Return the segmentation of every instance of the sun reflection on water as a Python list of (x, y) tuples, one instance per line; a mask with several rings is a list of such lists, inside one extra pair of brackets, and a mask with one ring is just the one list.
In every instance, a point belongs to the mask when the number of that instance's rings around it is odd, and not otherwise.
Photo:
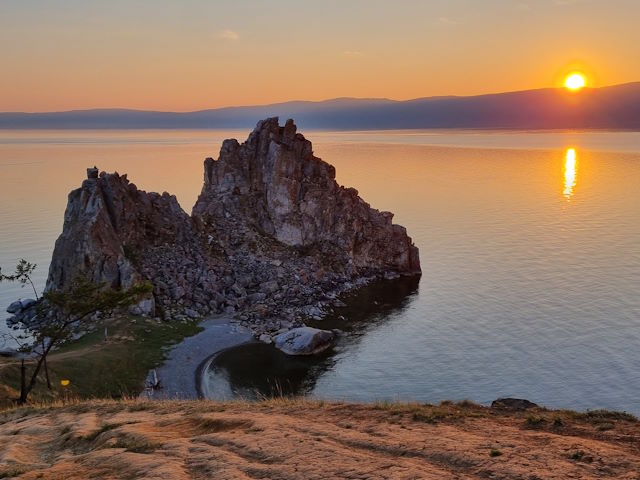
[(576, 153), (575, 148), (568, 148), (566, 152), (565, 158), (564, 187), (563, 194), (565, 198), (570, 199), (574, 194), (573, 190), (576, 184)]

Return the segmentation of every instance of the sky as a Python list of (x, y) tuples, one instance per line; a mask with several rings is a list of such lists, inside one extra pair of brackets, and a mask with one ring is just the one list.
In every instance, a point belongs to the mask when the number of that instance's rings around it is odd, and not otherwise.
[(640, 0), (329, 0), (317, 1), (261, 0), (108, 0), (0, 0), (0, 111), (53, 111), (93, 108), (128, 108), (174, 111), (189, 111), (227, 106), (266, 104), (291, 100), (319, 100), (341, 97), (406, 99), (442, 95), (467, 95), (560, 86), (565, 75), (575, 69), (585, 73), (588, 86), (604, 86), (640, 80)]

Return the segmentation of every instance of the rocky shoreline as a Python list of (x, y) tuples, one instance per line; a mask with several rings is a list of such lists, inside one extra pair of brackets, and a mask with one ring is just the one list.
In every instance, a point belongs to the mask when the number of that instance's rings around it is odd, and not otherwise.
[[(280, 126), (276, 117), (260, 121), (244, 143), (229, 139), (223, 143), (218, 160), (206, 158), (203, 188), (190, 216), (182, 209), (174, 195), (143, 192), (123, 174), (101, 172), (95, 167), (87, 170), (87, 178), (80, 188), (70, 193), (62, 233), (56, 242), (45, 290), (64, 289), (79, 275), (115, 288), (127, 288), (141, 281), (151, 281), (154, 292), (131, 309), (130, 313), (169, 321), (223, 314), (252, 332), (254, 337), (269, 343), (293, 329), (305, 327), (305, 320), (323, 318), (334, 306), (342, 306), (340, 295), (364, 286), (378, 278), (396, 278), (402, 275), (421, 275), (418, 251), (403, 227), (392, 223), (393, 214), (376, 210), (359, 197), (357, 190), (337, 185), (334, 167), (313, 155), (312, 144), (297, 132), (292, 119)], [(9, 322), (29, 320), (21, 312)]]

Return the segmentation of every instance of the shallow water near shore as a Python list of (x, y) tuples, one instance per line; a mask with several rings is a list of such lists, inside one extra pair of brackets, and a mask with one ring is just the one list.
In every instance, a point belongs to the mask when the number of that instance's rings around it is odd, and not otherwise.
[[(302, 131), (314, 144), (315, 153), (336, 167), (339, 183), (356, 188), (373, 207), (394, 212), (394, 222), (404, 225), (420, 249), (423, 276), (418, 283), (383, 282), (358, 293), (348, 308), (315, 326), (345, 330), (333, 350), (316, 359), (288, 359), (269, 347), (253, 344), (224, 352), (208, 371), (221, 391), (245, 395), (256, 390), (268, 394), (276, 384), (278, 389), (335, 399), (436, 401), (467, 398), (486, 403), (500, 396), (523, 397), (548, 406), (579, 409), (608, 408), (640, 413), (640, 228), (640, 133), (614, 132), (312, 132)], [(6, 273), (21, 256), (39, 265), (35, 279), (39, 289), (43, 288), (54, 242), (61, 230), (67, 193), (81, 184), (87, 166), (97, 165), (103, 170), (125, 172), (142, 189), (174, 192), (185, 210), (190, 211), (202, 185), (202, 162), (205, 156), (216, 157), (223, 138), (246, 138), (247, 132), (213, 131), (38, 131), (30, 132), (0, 131), (0, 265)], [(33, 296), (16, 284), (0, 284), (0, 310), (17, 298)]]

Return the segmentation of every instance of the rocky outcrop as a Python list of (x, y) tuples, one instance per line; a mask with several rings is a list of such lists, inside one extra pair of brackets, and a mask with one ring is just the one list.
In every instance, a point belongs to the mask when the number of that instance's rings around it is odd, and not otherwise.
[(245, 143), (241, 145), (235, 140), (227, 140), (223, 143), (218, 161), (208, 158), (205, 162), (204, 186), (193, 210), (193, 217), (205, 225), (216, 224), (230, 218), (237, 227), (239, 223), (243, 230), (257, 231), (286, 245), (311, 249), (330, 255), (350, 274), (365, 270), (390, 270), (406, 273), (420, 273), (418, 251), (402, 226), (392, 224), (393, 214), (373, 209), (358, 196), (356, 189), (339, 186), (335, 180), (335, 168), (314, 156), (311, 142), (298, 133), (292, 120), (288, 120), (283, 128), (279, 126), (277, 118), (260, 121)]
[(12, 315), (6, 319), (7, 325), (10, 327), (18, 329), (20, 324), (25, 327), (31, 326), (37, 321), (38, 307), (39, 302), (33, 299), (22, 299), (11, 303), (6, 311)]
[(123, 175), (100, 172), (96, 167), (87, 170), (87, 178), (80, 188), (70, 193), (62, 233), (56, 243), (47, 283), (47, 290), (64, 288), (78, 274), (120, 289), (148, 279), (154, 286), (153, 295), (132, 309), (133, 313), (182, 318), (222, 312), (233, 314), (257, 333), (277, 334), (300, 325), (306, 316), (321, 317), (341, 292), (357, 287), (376, 277), (420, 273), (418, 251), (402, 226), (392, 224), (392, 214), (373, 209), (353, 190), (336, 184), (334, 168), (313, 155), (311, 143), (299, 134), (291, 119), (281, 128), (275, 118), (261, 121), (243, 145), (232, 139), (224, 141), (218, 160), (206, 159), (203, 189), (190, 216), (181, 209), (174, 195), (142, 192)]
[[(171, 296), (171, 292), (163, 284), (162, 272), (170, 271), (173, 278), (182, 278), (186, 272), (178, 266), (189, 260), (193, 264), (207, 261), (201, 254), (199, 242), (191, 220), (178, 204), (175, 195), (142, 192), (133, 184), (129, 182), (126, 175), (99, 173), (96, 168), (88, 169), (88, 178), (83, 183), (81, 188), (73, 191), (69, 194), (62, 233), (56, 242), (47, 282), (46, 290), (63, 288), (77, 276), (82, 275), (96, 282), (104, 282), (115, 288), (126, 288), (143, 279), (149, 279), (155, 284), (155, 298)], [(146, 299), (140, 303), (145, 309), (139, 313), (154, 314), (154, 302)]]

